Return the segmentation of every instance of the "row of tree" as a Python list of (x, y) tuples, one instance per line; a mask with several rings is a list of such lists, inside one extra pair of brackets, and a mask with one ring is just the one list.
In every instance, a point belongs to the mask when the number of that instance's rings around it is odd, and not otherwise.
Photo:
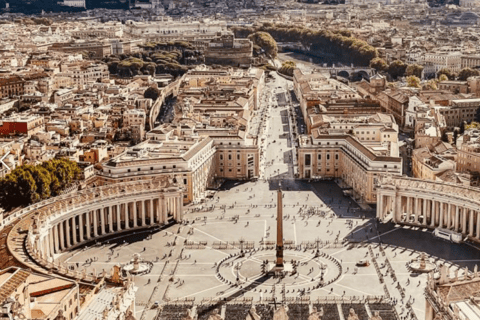
[(16, 168), (4, 178), (0, 179), (0, 206), (6, 210), (9, 210), (16, 207), (29, 205), (59, 194), (73, 183), (78, 177), (81, 172), (76, 162), (65, 159), (54, 159), (35, 166), (31, 165), (24, 165)]
[[(407, 65), (403, 61), (397, 60), (392, 61), (389, 65), (381, 58), (376, 57), (370, 61), (370, 67), (374, 68), (378, 71), (383, 71), (388, 73), (395, 79), (399, 77), (408, 76), (406, 77), (413, 76), (421, 78), (424, 67), (420, 65), (416, 64)], [(453, 73), (449, 68), (443, 68), (436, 73), (440, 81), (449, 80), (447, 79), (453, 80), (457, 79), (461, 81), (466, 81), (470, 77), (475, 76), (479, 76), (480, 72), (476, 69), (466, 68), (462, 69), (458, 74)]]
[(349, 31), (341, 31), (319, 30), (311, 28), (288, 25), (274, 25), (270, 23), (265, 23), (261, 26), (251, 27), (233, 27), (232, 30), (237, 38), (245, 38), (252, 34), (259, 32), (264, 32), (268, 33), (278, 42), (300, 42), (304, 48), (313, 54), (330, 57), (339, 62), (352, 63), (359, 65), (367, 66), (373, 58), (378, 56), (377, 50), (366, 42), (353, 37)]

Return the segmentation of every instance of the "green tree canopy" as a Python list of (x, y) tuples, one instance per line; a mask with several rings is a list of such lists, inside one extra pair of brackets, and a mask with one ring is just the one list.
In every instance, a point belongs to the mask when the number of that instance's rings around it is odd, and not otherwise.
[(450, 80), (454, 80), (455, 76), (455, 75), (450, 69), (446, 68), (442, 68), (437, 72), (437, 76), (440, 77), (442, 75), (446, 75)]
[(420, 88), (420, 79), (417, 77), (413, 75), (407, 77), (407, 83), (408, 87), (411, 87)]
[(257, 45), (263, 49), (264, 49), (266, 54), (275, 59), (278, 53), (278, 49), (277, 44), (274, 38), (267, 32), (263, 32), (259, 31), (252, 34), (248, 37), (254, 44), (255, 45)]
[(160, 96), (161, 92), (160, 90), (154, 87), (149, 87), (144, 93), (144, 98), (149, 98), (153, 100), (154, 101), (156, 101), (159, 96)]
[(442, 81), (446, 81), (448, 80), (448, 76), (444, 74), (441, 74), (439, 77), (439, 81), (442, 82)]
[(370, 61), (370, 67), (375, 69), (378, 71), (383, 71), (387, 69), (388, 67), (387, 63), (382, 59), (378, 57), (374, 58)]
[(389, 65), (388, 69), (388, 73), (394, 78), (396, 78), (404, 76), (407, 66), (405, 63), (399, 60), (395, 60)]
[(4, 178), (0, 180), (0, 206), (7, 210), (20, 206), (26, 206), (59, 194), (66, 188), (70, 186), (79, 176), (80, 170), (76, 163), (65, 159), (54, 159), (35, 166), (29, 165), (24, 165), (16, 168)]
[(424, 68), (423, 66), (416, 64), (410, 64), (412, 65), (408, 65), (406, 69), (406, 75), (409, 76), (415, 76), (419, 78), (421, 78), (422, 72)]
[(461, 70), (458, 75), (458, 80), (462, 81), (466, 81), (469, 77), (478, 76), (480, 75), (480, 73), (478, 70), (469, 68), (465, 68)]

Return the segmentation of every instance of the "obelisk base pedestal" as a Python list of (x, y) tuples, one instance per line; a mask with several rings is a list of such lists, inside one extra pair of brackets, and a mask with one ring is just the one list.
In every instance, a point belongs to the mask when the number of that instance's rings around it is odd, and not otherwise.
[(266, 268), (267, 275), (278, 277), (283, 276), (287, 273), (291, 273), (293, 271), (293, 267), (291, 263), (286, 263), (285, 262), (283, 266), (277, 266), (275, 262), (274, 264), (273, 262), (267, 265)]

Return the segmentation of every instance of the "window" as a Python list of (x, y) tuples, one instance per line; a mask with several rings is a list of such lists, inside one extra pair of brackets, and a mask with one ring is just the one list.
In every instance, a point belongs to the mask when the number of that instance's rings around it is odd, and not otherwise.
[(384, 168), (387, 168), (387, 165), (384, 165)]
[(310, 166), (311, 164), (311, 156), (310, 154), (306, 154), (305, 157), (305, 164), (306, 166)]
[(330, 154), (327, 154), (326, 157), (327, 160), (330, 160)]
[(223, 160), (223, 154), (220, 154), (219, 159), (222, 160)]
[(187, 179), (183, 179), (183, 184), (187, 185), (185, 184), (187, 184)]
[(228, 160), (232, 160), (232, 155), (230, 153), (228, 156)]
[(173, 165), (173, 168), (176, 168), (176, 165)]
[(318, 160), (321, 160), (321, 154), (318, 154)]
[(131, 169), (128, 169), (128, 172), (131, 172)]
[(140, 167), (139, 169), (138, 167), (137, 171), (141, 171)]
[(335, 156), (335, 160), (338, 160), (339, 159), (339, 155), (337, 153)]
[(237, 153), (237, 160), (240, 160), (240, 155), (241, 154)]
[(163, 169), (166, 169), (166, 166), (163, 166)]

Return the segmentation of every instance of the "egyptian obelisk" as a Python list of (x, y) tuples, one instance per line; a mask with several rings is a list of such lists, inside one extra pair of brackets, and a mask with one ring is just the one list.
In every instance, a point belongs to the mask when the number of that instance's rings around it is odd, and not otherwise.
[(283, 258), (284, 260), (283, 247), (283, 196), (280, 184), (277, 194), (277, 233), (276, 256), (276, 262), (275, 271), (283, 271), (284, 267), (284, 263)]

